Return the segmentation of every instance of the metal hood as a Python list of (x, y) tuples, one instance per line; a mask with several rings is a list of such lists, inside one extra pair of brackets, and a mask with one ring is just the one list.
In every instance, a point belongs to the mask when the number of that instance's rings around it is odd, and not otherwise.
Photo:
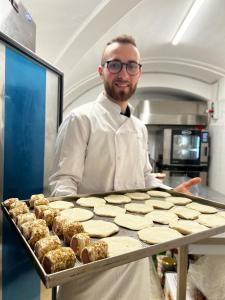
[(178, 100), (143, 100), (138, 103), (135, 109), (134, 114), (147, 125), (207, 125), (207, 121), (208, 117), (206, 113), (207, 106), (206, 102), (202, 101)]

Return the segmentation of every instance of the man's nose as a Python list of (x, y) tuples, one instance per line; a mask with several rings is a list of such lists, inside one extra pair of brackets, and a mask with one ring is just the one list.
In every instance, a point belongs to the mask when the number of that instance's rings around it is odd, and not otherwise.
[(129, 75), (127, 71), (126, 65), (124, 64), (123, 63), (122, 68), (118, 75), (122, 77), (129, 77)]

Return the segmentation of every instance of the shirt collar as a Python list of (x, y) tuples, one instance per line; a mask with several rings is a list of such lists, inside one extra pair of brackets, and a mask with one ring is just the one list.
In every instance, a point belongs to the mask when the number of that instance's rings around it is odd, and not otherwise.
[[(121, 112), (121, 110), (119, 104), (115, 103), (108, 98), (104, 93), (103, 91), (98, 97), (97, 100), (99, 102), (104, 106), (108, 108), (109, 110), (117, 112), (119, 115)], [(133, 112), (134, 109), (131, 104), (128, 103), (128, 108), (130, 113), (129, 116), (130, 117)], [(124, 113), (123, 115), (127, 116), (128, 115)], [(127, 112), (127, 109), (126, 110)]]

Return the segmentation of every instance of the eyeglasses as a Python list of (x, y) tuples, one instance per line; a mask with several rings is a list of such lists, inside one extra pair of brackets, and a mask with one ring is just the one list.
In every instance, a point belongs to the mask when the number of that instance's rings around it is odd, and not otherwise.
[(119, 60), (108, 60), (110, 61), (106, 61), (102, 66), (106, 66), (104, 65), (107, 64), (107, 67), (110, 73), (114, 74), (118, 74), (122, 70), (123, 66), (126, 66), (127, 73), (132, 76), (137, 75), (139, 72), (142, 66), (141, 64), (131, 61), (127, 63), (124, 63)]

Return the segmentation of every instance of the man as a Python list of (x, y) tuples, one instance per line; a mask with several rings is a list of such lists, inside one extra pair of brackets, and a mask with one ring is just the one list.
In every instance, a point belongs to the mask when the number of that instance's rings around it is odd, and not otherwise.
[[(82, 106), (72, 111), (60, 127), (56, 147), (56, 151), (53, 174), (50, 178), (50, 187), (54, 196), (90, 193), (108, 192), (116, 190), (137, 189), (148, 187), (167, 187), (150, 174), (152, 169), (149, 162), (147, 152), (147, 130), (143, 123), (132, 115), (132, 109), (127, 102), (134, 93), (141, 74), (140, 54), (132, 37), (124, 35), (116, 38), (109, 42), (103, 51), (101, 64), (98, 68), (98, 72), (104, 84), (104, 92), (93, 102)], [(74, 284), (69, 283), (61, 288), (60, 295), (66, 299), (71, 299), (71, 292), (79, 299), (78, 294), (91, 299), (143, 299), (149, 299), (149, 268), (145, 258), (137, 262), (132, 263), (96, 275), (94, 279), (89, 278), (88, 283), (84, 281), (79, 284), (80, 289), (85, 289), (85, 294), (74, 288)], [(197, 178), (179, 186), (176, 191), (185, 192), (194, 184), (198, 183), (201, 179)], [(94, 297), (92, 293), (97, 293), (98, 289), (102, 290)], [(86, 289), (91, 292), (86, 294)], [(138, 281), (138, 288), (135, 286)]]

